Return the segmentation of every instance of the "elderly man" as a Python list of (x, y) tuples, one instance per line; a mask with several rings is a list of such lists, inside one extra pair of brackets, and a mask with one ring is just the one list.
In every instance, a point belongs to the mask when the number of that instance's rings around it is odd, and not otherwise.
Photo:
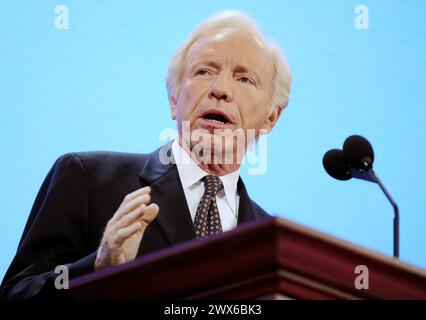
[[(71, 278), (132, 260), (139, 256), (185, 241), (204, 238), (232, 229), (245, 222), (268, 217), (267, 213), (250, 199), (239, 175), (241, 160), (247, 149), (260, 135), (271, 131), (288, 101), (290, 85), (290, 72), (279, 50), (265, 40), (249, 17), (237, 12), (223, 12), (208, 19), (199, 26), (187, 42), (177, 51), (170, 64), (167, 83), (172, 118), (177, 120), (178, 138), (157, 151), (146, 155), (109, 152), (89, 152), (66, 154), (56, 161), (43, 183), (35, 201), (14, 259), (3, 280), (1, 297), (8, 299), (27, 299), (53, 296), (59, 292), (54, 288), (55, 266), (66, 265)], [(228, 137), (231, 143), (218, 143)], [(238, 137), (243, 139), (243, 143), (235, 144)], [(167, 155), (171, 155), (172, 161), (167, 161)]]

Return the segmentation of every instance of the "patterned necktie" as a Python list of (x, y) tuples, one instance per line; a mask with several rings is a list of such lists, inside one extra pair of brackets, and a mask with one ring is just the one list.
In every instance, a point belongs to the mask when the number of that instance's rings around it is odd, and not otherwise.
[(209, 235), (216, 234), (222, 232), (222, 227), (220, 217), (217, 206), (216, 199), (216, 194), (224, 187), (219, 177), (210, 175), (203, 177), (205, 190), (197, 209), (194, 224), (196, 239), (202, 239), (208, 237)]

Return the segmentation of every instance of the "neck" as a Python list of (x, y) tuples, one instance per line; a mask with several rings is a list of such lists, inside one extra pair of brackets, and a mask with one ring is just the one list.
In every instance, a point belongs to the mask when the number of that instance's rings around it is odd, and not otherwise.
[[(210, 155), (206, 155), (200, 156), (199, 152), (192, 152), (193, 149), (192, 146), (188, 146), (180, 134), (178, 137), (178, 143), (182, 148), (201, 169), (207, 172), (212, 175), (218, 176), (222, 176), (238, 170), (241, 164), (241, 161), (238, 161), (238, 156), (234, 154), (232, 156), (232, 160), (233, 160), (231, 164), (224, 163), (226, 158), (223, 150), (222, 152), (221, 163), (216, 163), (213, 152), (212, 150)], [(210, 161), (206, 161), (206, 159), (210, 159)]]

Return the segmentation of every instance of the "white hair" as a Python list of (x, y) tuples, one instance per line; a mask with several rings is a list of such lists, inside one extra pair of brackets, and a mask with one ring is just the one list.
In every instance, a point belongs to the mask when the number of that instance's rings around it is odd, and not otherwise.
[(271, 103), (271, 111), (276, 107), (284, 108), (288, 105), (291, 82), (291, 72), (287, 62), (278, 45), (271, 41), (265, 39), (259, 30), (256, 24), (249, 16), (242, 12), (231, 10), (227, 10), (214, 15), (205, 20), (195, 29), (190, 37), (176, 52), (169, 65), (166, 83), (169, 99), (171, 96), (175, 97), (178, 95), (181, 85), (186, 55), (193, 44), (199, 39), (205, 36), (217, 33), (222, 30), (231, 28), (246, 31), (262, 42), (270, 52), (274, 63), (274, 73)]

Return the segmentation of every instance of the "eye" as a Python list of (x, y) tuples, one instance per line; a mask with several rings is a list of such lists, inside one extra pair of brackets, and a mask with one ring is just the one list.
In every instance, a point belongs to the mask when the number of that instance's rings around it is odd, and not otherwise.
[(245, 76), (242, 76), (238, 78), (239, 81), (245, 83), (254, 85), (254, 81), (250, 78)]
[(209, 73), (207, 69), (200, 69), (196, 71), (195, 75), (203, 75), (201, 76), (206, 75)]

